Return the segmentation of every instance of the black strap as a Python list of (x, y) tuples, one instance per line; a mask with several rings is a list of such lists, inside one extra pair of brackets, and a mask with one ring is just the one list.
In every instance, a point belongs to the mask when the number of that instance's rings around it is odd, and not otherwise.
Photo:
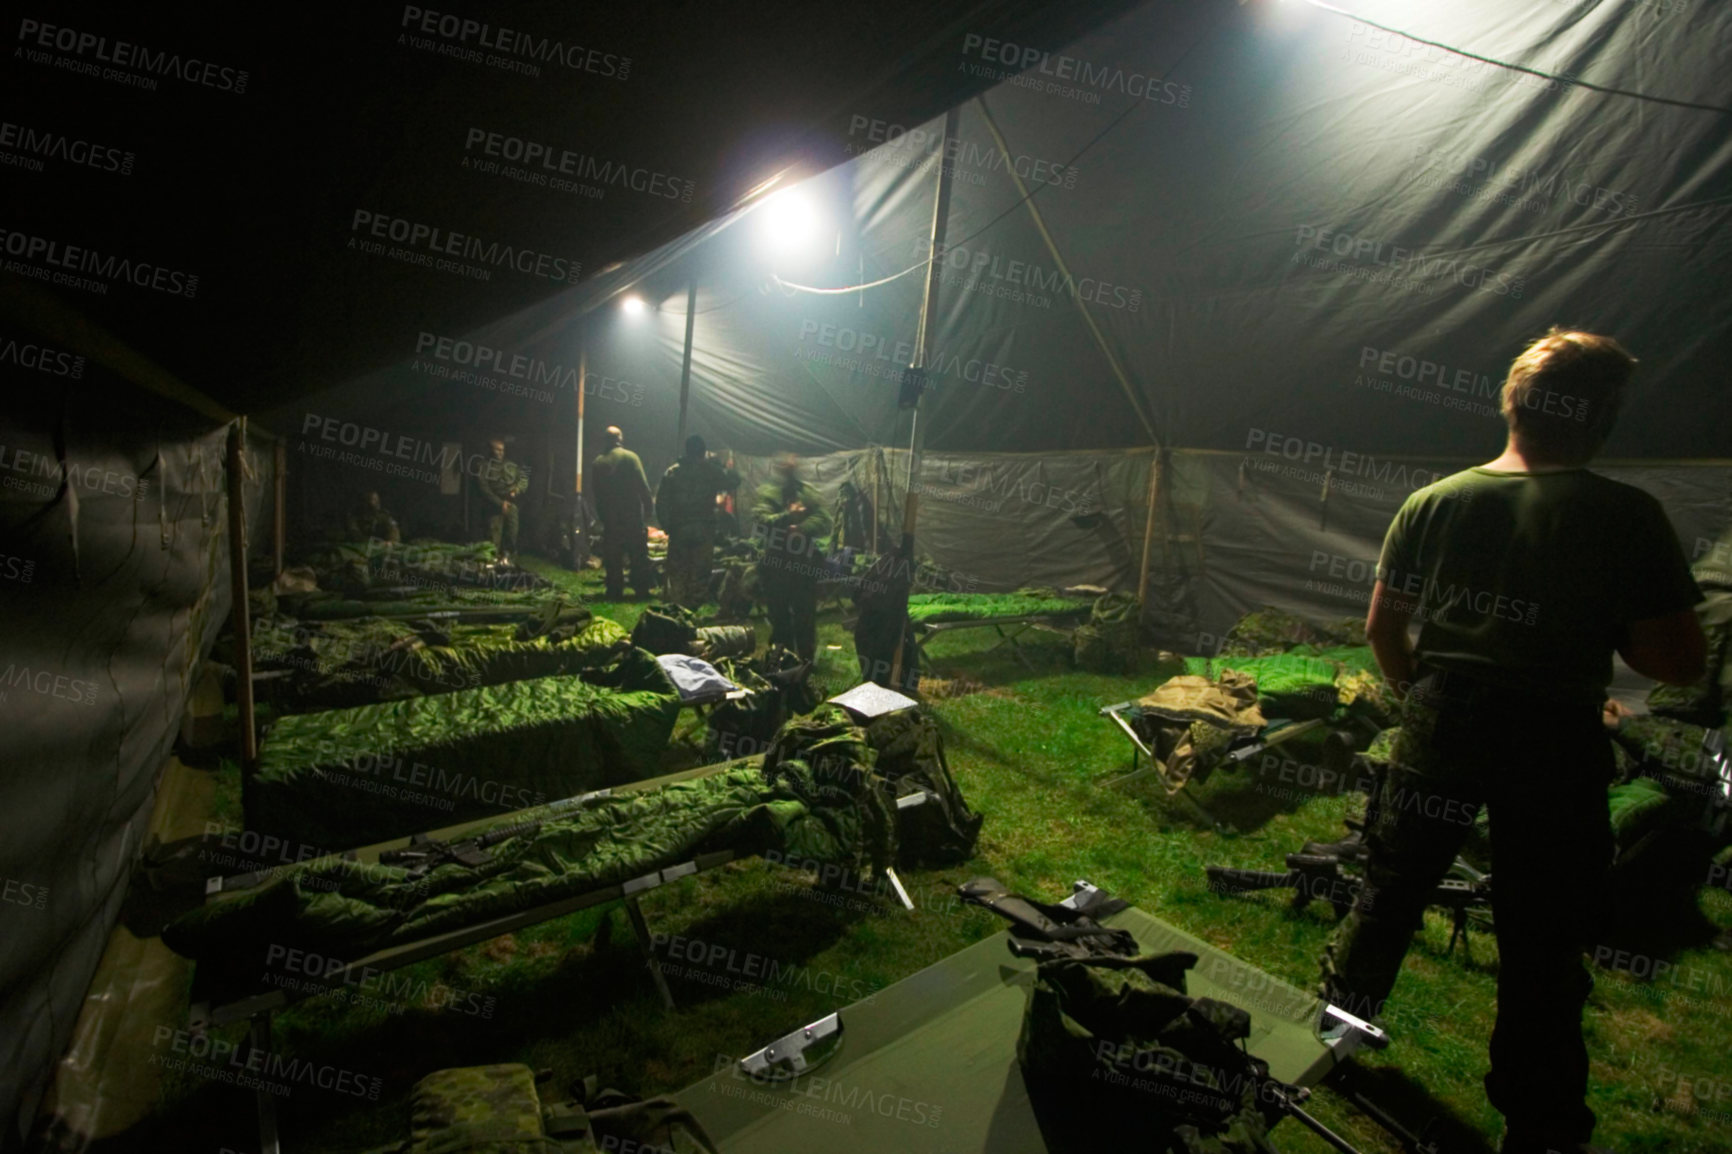
[[(1103, 927), (1081, 912), (1067, 907), (1037, 902), (1022, 895), (1010, 893), (996, 879), (981, 877), (960, 885), (958, 892), (963, 900), (984, 907), (1013, 923), (1013, 935), (1054, 943), (1092, 942), (1113, 953), (1136, 953), (1135, 939), (1126, 931)], [(1096, 894), (1087, 907), (1092, 912), (1108, 913), (1125, 907), (1127, 903)]]

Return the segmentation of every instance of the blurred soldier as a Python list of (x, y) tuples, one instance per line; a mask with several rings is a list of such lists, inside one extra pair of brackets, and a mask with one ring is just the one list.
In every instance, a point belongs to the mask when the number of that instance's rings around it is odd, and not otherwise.
[(516, 552), (519, 527), (518, 497), (527, 489), (529, 479), (528, 470), (506, 458), (504, 438), (494, 437), (489, 440), (490, 459), (485, 462), (476, 479), (476, 490), (490, 510), (489, 537), (501, 562), (509, 561)]
[[(1402, 704), (1401, 724), (1365, 830), (1366, 880), (1325, 954), (1322, 994), (1348, 1011), (1367, 1018), (1380, 1012), (1430, 896), (1465, 842), (1481, 805), (1489, 810), (1495, 885), (1492, 893), (1500, 959), (1486, 1095), (1506, 1120), (1502, 1154), (1585, 1150), (1596, 1119), (1585, 1103), (1590, 1065), (1580, 1020), (1593, 981), (1582, 964), (1614, 849), (1606, 796), (1615, 761), (1601, 717), (1615, 650), (1636, 672), (1670, 684), (1688, 684), (1703, 674), (1704, 640), (1691, 607), (1700, 597), (1663, 508), (1648, 493), (1586, 471), (1609, 433), (1635, 362), (1615, 341), (1595, 334), (1554, 329), (1515, 359), (1500, 401), (1510, 434), (1502, 456), (1416, 491), (1396, 514), (1383, 546), (1365, 629), (1376, 659)], [(1423, 623), (1416, 646), (1408, 638), (1411, 619)]]
[(671, 600), (694, 610), (707, 599), (712, 551), (715, 543), (717, 496), (737, 489), (741, 481), (737, 472), (721, 465), (707, 454), (704, 440), (695, 434), (686, 440), (684, 456), (667, 469), (656, 492), (655, 505), (657, 518), (668, 536), (667, 569), (667, 594)]
[(623, 446), (623, 433), (617, 426), (609, 426), (605, 431), (606, 450), (593, 461), (590, 470), (590, 490), (602, 527), (601, 552), (606, 574), (606, 597), (615, 600), (623, 598), (628, 566), (632, 590), (638, 597), (652, 593), (657, 585), (647, 550), (647, 519), (652, 515), (653, 502), (640, 457)]
[(758, 490), (754, 511), (764, 552), (758, 567), (759, 584), (769, 611), (772, 644), (791, 649), (807, 662), (815, 659), (817, 583), (824, 564), (823, 538), (831, 531), (831, 519), (824, 510), (816, 489), (798, 479), (797, 461), (790, 456), (778, 463), (779, 479), (766, 483)]
[(378, 491), (369, 491), (364, 494), (363, 504), (348, 518), (349, 537), (356, 541), (377, 539), (397, 544), (401, 539), (400, 529), (394, 517), (383, 508)]

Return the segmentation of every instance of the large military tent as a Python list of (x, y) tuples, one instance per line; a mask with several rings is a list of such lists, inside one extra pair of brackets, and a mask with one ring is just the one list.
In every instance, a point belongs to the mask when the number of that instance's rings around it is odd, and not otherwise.
[(818, 17), (800, 6), (669, 4), (595, 12), (524, 0), (481, 15), (424, 8), (282, 11), (223, 19), (80, 4), (18, 19), (0, 139), (12, 209), (3, 231), (0, 605), (4, 606), (0, 1083), (5, 1142), (25, 1128), (113, 922), (191, 682), (231, 604), (224, 426), (252, 417), (235, 455), (251, 551), (268, 554), (274, 506), (308, 526), (373, 487), (418, 530), (463, 529), (462, 465), (497, 431), (534, 470), (530, 530), (571, 517), (580, 378), (591, 454), (602, 424), (620, 424), (654, 473), (671, 461), (682, 426), (761, 472), (776, 452), (805, 454), (822, 486), (853, 477), (896, 508), (907, 490), (913, 420), (897, 399), (917, 349), (941, 171), (950, 183), (919, 422), (920, 549), (988, 589), (1083, 580), (1148, 591), (1150, 620), (1201, 649), (1243, 609), (1265, 603), (1344, 616), (1362, 607), (1381, 530), (1407, 492), (1500, 446), (1496, 390), (1510, 356), (1553, 322), (1615, 333), (1643, 363), (1607, 451), (1607, 471), (1661, 497), (1689, 554), (1704, 556), (1732, 519), (1728, 208), (1732, 205), (1732, 11), (1686, 0), (1482, 0), (1426, 7), (1381, 0), (860, 6)]

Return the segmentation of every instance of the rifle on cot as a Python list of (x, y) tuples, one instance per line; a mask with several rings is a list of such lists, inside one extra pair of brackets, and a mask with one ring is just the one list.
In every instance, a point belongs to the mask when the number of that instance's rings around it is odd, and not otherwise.
[[(1217, 866), (1205, 867), (1211, 892), (1226, 894), (1293, 888), (1292, 910), (1304, 910), (1314, 901), (1328, 901), (1340, 917), (1352, 907), (1364, 880), (1343, 870), (1341, 857), (1331, 854), (1295, 853), (1286, 855), (1286, 872), (1248, 870)], [(1458, 937), (1465, 943), (1470, 913), (1490, 912), (1492, 875), (1481, 873), (1458, 859), (1453, 871), (1466, 876), (1442, 878), (1426, 903), (1450, 911), (1453, 925), (1449, 947), (1452, 951)]]
[(493, 859), (488, 849), (514, 837), (533, 834), (540, 830), (541, 822), (537, 820), (501, 828), (461, 841), (446, 842), (421, 834), (414, 835), (408, 846), (380, 852), (379, 863), (408, 865), (410, 876), (421, 876), (440, 865), (452, 862), (473, 868), (489, 864)]

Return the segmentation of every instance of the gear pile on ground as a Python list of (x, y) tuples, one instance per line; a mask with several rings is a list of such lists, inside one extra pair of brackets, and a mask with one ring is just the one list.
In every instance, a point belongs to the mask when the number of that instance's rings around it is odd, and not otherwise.
[(1133, 595), (1121, 593), (1108, 593), (1096, 599), (1090, 611), (1089, 621), (1075, 630), (1073, 638), (1075, 664), (1080, 668), (1095, 673), (1124, 673), (1135, 669), (1141, 642), (1141, 604)]
[(1186, 973), (1198, 960), (1194, 953), (1174, 952), (1133, 958), (1102, 955), (1053, 959), (1040, 964), (1017, 1045), (1022, 1071), (1050, 1149), (1067, 1152), (1113, 1148), (1208, 1154), (1274, 1154), (1266, 1138), (1268, 1122), (1259, 1106), (1259, 1089), (1268, 1067), (1240, 1047), (1251, 1031), (1249, 1013), (1225, 1002), (1186, 995)]

